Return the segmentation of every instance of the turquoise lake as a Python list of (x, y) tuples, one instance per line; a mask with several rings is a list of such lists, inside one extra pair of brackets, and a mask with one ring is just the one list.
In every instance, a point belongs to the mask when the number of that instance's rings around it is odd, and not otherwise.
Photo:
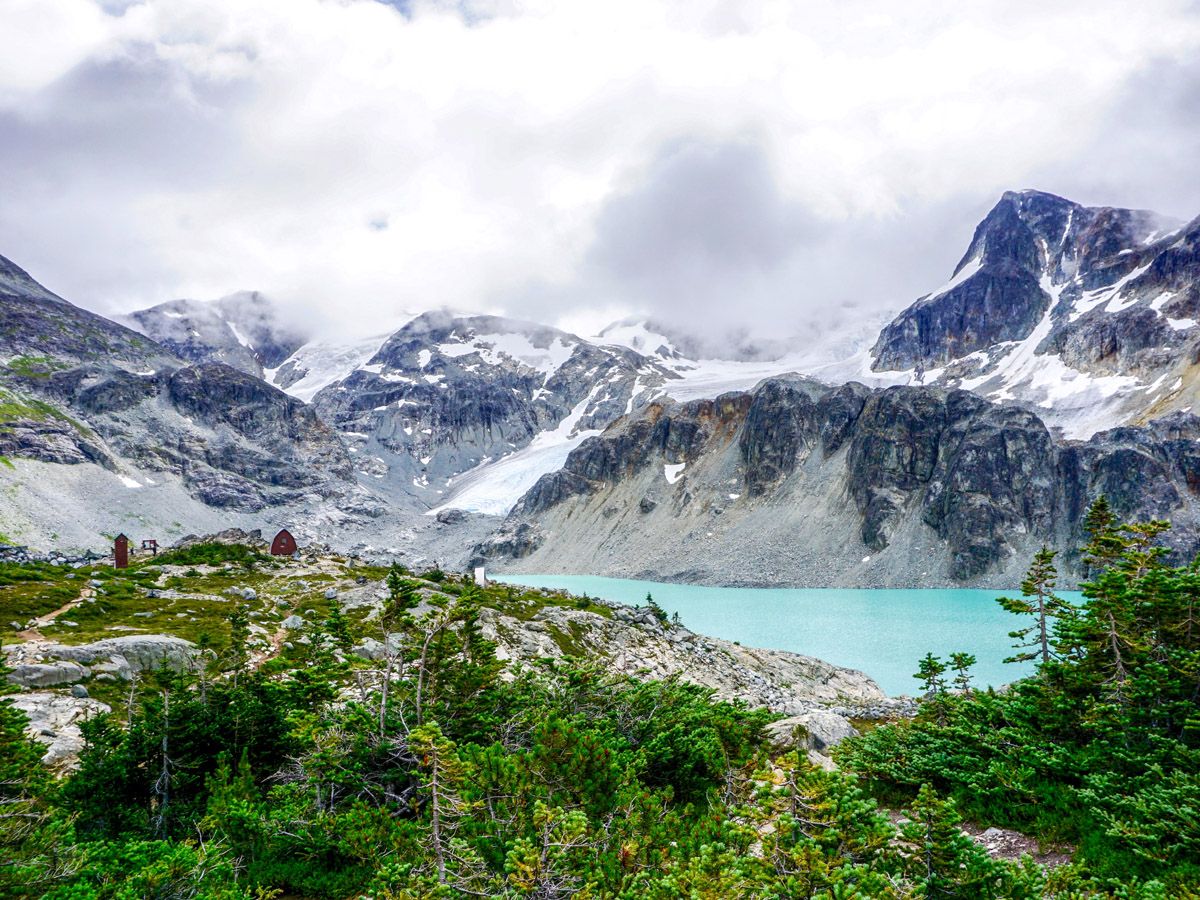
[[(952, 651), (967, 651), (979, 660), (973, 670), (977, 686), (1001, 686), (1029, 672), (1032, 666), (1002, 663), (1013, 652), (1008, 632), (1029, 625), (1032, 619), (1006, 613), (994, 600), (1001, 595), (1017, 596), (1018, 591), (967, 589), (766, 589), (707, 587), (588, 576), (496, 575), (493, 580), (535, 587), (553, 588), (633, 605), (644, 604), (647, 592), (670, 614), (678, 612), (683, 624), (694, 631), (752, 646), (793, 651), (866, 672), (890, 695), (917, 693), (916, 662), (929, 651), (945, 659)], [(1080, 594), (1061, 591), (1062, 598), (1078, 603)]]

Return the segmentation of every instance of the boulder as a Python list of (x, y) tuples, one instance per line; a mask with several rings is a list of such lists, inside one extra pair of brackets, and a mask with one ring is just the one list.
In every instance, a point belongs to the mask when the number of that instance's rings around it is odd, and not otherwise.
[(14, 695), (7, 701), (28, 717), (27, 733), (41, 743), (48, 745), (42, 760), (45, 764), (67, 769), (75, 767), (79, 752), (84, 748), (84, 742), (78, 723), (95, 715), (111, 712), (110, 706), (93, 699), (69, 696), (48, 692), (33, 692)]
[(57, 659), (74, 661), (89, 664), (99, 660), (112, 660), (115, 656), (123, 659), (131, 672), (156, 669), (164, 667), (178, 671), (193, 668), (196, 662), (197, 647), (187, 640), (167, 635), (128, 635), (76, 646), (52, 645), (45, 649), (45, 654)]
[(8, 676), (9, 682), (26, 687), (48, 687), (80, 681), (90, 676), (89, 670), (76, 662), (68, 661), (58, 661), (50, 663), (31, 663), (13, 667)]
[(797, 715), (776, 721), (767, 726), (767, 735), (773, 746), (779, 749), (798, 748), (826, 755), (830, 749), (848, 737), (857, 736), (858, 732), (846, 718), (831, 711), (823, 709), (812, 709)]

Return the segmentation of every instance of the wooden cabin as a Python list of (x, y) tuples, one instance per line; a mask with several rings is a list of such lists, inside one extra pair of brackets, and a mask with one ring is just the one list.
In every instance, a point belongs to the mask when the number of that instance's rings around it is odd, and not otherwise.
[(298, 549), (297, 543), (291, 533), (286, 529), (281, 529), (273, 539), (270, 551), (271, 555), (280, 556), (290, 556), (296, 553)]

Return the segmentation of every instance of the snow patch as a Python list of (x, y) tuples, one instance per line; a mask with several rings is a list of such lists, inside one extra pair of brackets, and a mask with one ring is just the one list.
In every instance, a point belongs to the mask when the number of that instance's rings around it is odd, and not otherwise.
[(962, 284), (981, 270), (982, 266), (982, 254), (964, 263), (957, 273), (944, 285), (922, 298), (918, 302), (925, 304), (949, 292)]
[(554, 429), (541, 432), (524, 448), (494, 461), (486, 461), (456, 478), (456, 490), (446, 502), (428, 511), (426, 515), (434, 515), (445, 509), (458, 509), (490, 515), (505, 515), (543, 475), (562, 468), (571, 452), (588, 438), (600, 434), (600, 429), (575, 430), (601, 385), (597, 385)]
[(673, 485), (682, 477), (682, 473), (687, 463), (680, 463), (678, 464), (664, 464), (664, 475), (668, 483)]
[[(354, 371), (363, 367), (377, 352), (389, 335), (377, 335), (351, 343), (336, 343), (316, 342), (308, 344), (296, 351), (283, 365), (266, 373), (268, 380), (289, 394), (307, 403), (322, 389), (345, 378)], [(278, 384), (278, 373), (287, 367), (303, 373), (303, 377), (291, 385), (283, 386)]]

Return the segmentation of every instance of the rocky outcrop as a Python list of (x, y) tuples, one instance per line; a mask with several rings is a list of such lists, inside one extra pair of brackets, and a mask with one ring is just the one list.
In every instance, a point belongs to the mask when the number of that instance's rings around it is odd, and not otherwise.
[(106, 672), (124, 679), (143, 671), (164, 668), (180, 671), (193, 668), (196, 664), (199, 651), (191, 641), (169, 635), (148, 634), (121, 636), (78, 645), (57, 644), (43, 641), (30, 641), (5, 648), (8, 665), (12, 668), (11, 681), (26, 686), (43, 687), (80, 681)]
[(310, 338), (307, 330), (289, 319), (285, 310), (257, 290), (232, 294), (214, 301), (174, 300), (132, 313), (122, 318), (133, 328), (149, 337), (175, 355), (194, 363), (223, 363), (251, 375), (261, 377), (266, 369), (277, 368)]
[(1200, 419), (1180, 412), (1147, 425), (1109, 430), (1085, 442), (1059, 440), (1030, 410), (989, 402), (968, 391), (905, 387), (869, 390), (859, 385), (828, 388), (803, 378), (769, 379), (752, 392), (685, 404), (658, 403), (576, 448), (561, 471), (545, 476), (519, 503), (496, 536), (476, 549), (479, 561), (522, 559), (523, 571), (572, 571), (730, 583), (815, 585), (1010, 584), (1042, 542), (1069, 552), (1062, 563), (1069, 579), (1075, 547), (1083, 542), (1081, 521), (1089, 503), (1103, 492), (1124, 519), (1170, 518), (1177, 558), (1190, 559), (1200, 547)]
[(108, 705), (96, 700), (48, 692), (29, 692), (6, 697), (1, 702), (8, 702), (28, 718), (27, 733), (34, 739), (48, 748), (42, 758), (43, 764), (62, 769), (69, 769), (75, 766), (85, 744), (80, 727), (81, 721), (112, 711)]
[[(1147, 304), (1165, 291), (1186, 292), (1195, 290), (1200, 278), (1200, 259), (1195, 252), (1195, 235), (1180, 237), (1175, 224), (1147, 211), (1086, 207), (1041, 191), (1007, 192), (981, 223), (948, 285), (916, 301), (882, 331), (873, 351), (875, 370), (939, 367), (995, 345), (1028, 337), (1058, 299), (1061, 308), (1053, 310), (1061, 328), (1070, 324), (1083, 309), (1102, 299), (1113, 314), (1139, 300), (1168, 332), (1171, 327)], [(1126, 327), (1112, 322), (1109, 327), (1119, 333), (1138, 330), (1139, 319), (1126, 316)], [(1123, 289), (1109, 298), (1094, 295), (1120, 283)]]
[[(195, 498), (212, 507), (242, 511), (358, 493), (349, 456), (338, 435), (305, 404), (253, 376), (218, 362), (190, 364), (142, 334), (77, 308), (48, 292), (14, 264), (0, 258), (0, 411), (0, 456), (60, 465), (97, 464), (117, 474), (130, 465), (144, 472), (173, 474)], [(263, 358), (275, 359), (288, 348), (282, 345)]]
[(856, 736), (860, 733), (847, 718), (829, 709), (813, 709), (800, 714), (783, 718), (769, 724), (765, 730), (767, 739), (778, 752), (797, 749), (805, 752), (810, 762), (827, 769), (836, 768), (830, 757), (831, 750), (845, 739)]
[(886, 696), (866, 674), (786, 651), (748, 649), (727, 641), (696, 634), (683, 627), (659, 624), (649, 610), (615, 606), (611, 617), (590, 611), (549, 605), (527, 620), (485, 609), (482, 616), (482, 633), (496, 644), (499, 658), (524, 663), (544, 658), (562, 658), (567, 652), (602, 662), (612, 672), (652, 680), (679, 678), (713, 689), (718, 697), (793, 715), (824, 705), (881, 701)]
[(50, 663), (38, 663), (24, 664), (13, 667), (8, 674), (8, 682), (25, 687), (49, 687), (81, 681), (90, 676), (90, 671), (77, 663), (65, 661), (57, 661)]

